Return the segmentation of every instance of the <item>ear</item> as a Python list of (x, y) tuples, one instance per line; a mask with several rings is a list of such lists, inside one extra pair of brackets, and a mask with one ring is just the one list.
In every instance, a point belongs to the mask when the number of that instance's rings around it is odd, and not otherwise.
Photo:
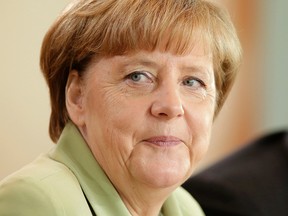
[(83, 98), (83, 88), (81, 79), (78, 72), (76, 70), (72, 70), (69, 74), (67, 81), (65, 95), (66, 93), (66, 106), (70, 119), (79, 127), (84, 125), (84, 119)]

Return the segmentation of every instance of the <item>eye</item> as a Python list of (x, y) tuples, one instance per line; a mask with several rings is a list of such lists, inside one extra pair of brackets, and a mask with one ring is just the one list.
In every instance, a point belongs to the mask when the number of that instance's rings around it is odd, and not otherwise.
[(137, 73), (133, 73), (131, 74), (130, 74), (129, 78), (134, 81), (136, 82), (140, 81), (143, 76), (143, 74)]
[(140, 71), (135, 71), (137, 72), (132, 72), (132, 73), (127, 75), (126, 78), (128, 80), (132, 81), (136, 83), (152, 83), (152, 79), (150, 75), (149, 77), (149, 73)]
[(186, 86), (191, 87), (196, 89), (204, 87), (206, 87), (205, 83), (201, 80), (197, 78), (193, 77), (188, 77), (190, 78), (185, 78), (187, 79), (183, 80), (182, 84)]

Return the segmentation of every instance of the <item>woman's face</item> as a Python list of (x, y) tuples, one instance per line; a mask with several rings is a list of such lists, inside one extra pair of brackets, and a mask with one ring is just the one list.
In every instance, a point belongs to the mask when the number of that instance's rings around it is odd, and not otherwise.
[(178, 186), (190, 176), (196, 164), (206, 151), (209, 144), (215, 106), (215, 99), (216, 93), (212, 60), (211, 56), (203, 54), (201, 50), (196, 47), (192, 52), (186, 55), (176, 55), (166, 52), (140, 52), (122, 56), (117, 56), (101, 59), (91, 65), (85, 72), (81, 89), (80, 103), (82, 111), (77, 118), (76, 122), (95, 157), (110, 179), (115, 184), (144, 184), (150, 187), (163, 187)]

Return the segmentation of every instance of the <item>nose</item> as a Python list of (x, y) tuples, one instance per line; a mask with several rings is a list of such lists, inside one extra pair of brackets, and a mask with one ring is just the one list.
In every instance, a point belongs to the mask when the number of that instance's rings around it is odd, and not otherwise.
[(167, 86), (163, 86), (157, 91), (156, 98), (153, 102), (151, 107), (151, 111), (152, 115), (158, 118), (172, 119), (173, 118), (180, 117), (184, 115), (184, 110), (180, 94), (175, 86), (171, 85), (165, 85)]

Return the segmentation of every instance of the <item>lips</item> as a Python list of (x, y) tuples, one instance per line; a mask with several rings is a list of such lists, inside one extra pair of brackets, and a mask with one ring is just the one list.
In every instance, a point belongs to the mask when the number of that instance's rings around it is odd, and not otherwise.
[(177, 145), (182, 143), (182, 140), (176, 137), (172, 136), (159, 136), (155, 137), (152, 137), (148, 139), (144, 140), (146, 142), (150, 144), (151, 144), (161, 147), (168, 147)]

